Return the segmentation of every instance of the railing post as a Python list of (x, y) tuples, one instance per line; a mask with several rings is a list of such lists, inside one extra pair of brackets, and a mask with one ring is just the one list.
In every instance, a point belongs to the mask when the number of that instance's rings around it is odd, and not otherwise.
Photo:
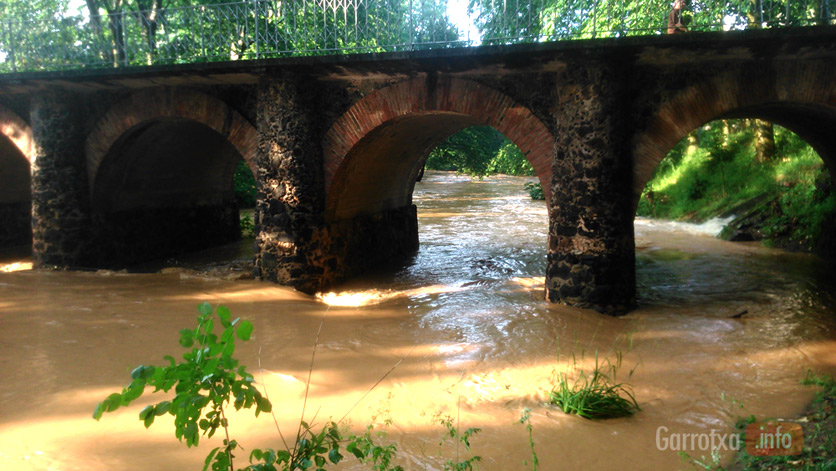
[(409, 13), (408, 11), (409, 19), (409, 49), (414, 51), (414, 19), (413, 0), (409, 0)]
[(129, 65), (128, 48), (128, 44), (127, 25), (125, 19), (125, 11), (120, 12), (122, 26), (121, 30), (122, 36), (122, 46), (124, 58), (124, 63), (123, 65), (127, 67)]
[(597, 20), (598, 4), (598, 0), (595, 0), (593, 4), (593, 22), (592, 39), (596, 38), (597, 34)]
[(256, 55), (256, 59), (260, 59), (260, 48), (259, 25), (259, 20), (258, 7), (261, 0), (253, 0), (252, 2), (254, 10), (255, 32), (255, 41)]
[(17, 73), (16, 60), (16, 50), (15, 31), (12, 26), (12, 20), (8, 20), (7, 25), (8, 25), (9, 43), (10, 48), (9, 55), (11, 59), (12, 71)]

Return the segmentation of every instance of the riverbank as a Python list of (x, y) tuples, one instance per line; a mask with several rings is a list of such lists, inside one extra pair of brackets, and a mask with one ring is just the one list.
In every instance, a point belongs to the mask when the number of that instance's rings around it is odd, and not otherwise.
[(832, 176), (818, 154), (796, 135), (781, 127), (769, 125), (772, 146), (759, 147), (759, 126), (748, 120), (713, 121), (696, 130), (676, 146), (660, 164), (643, 192), (637, 211), (638, 216), (699, 223), (714, 218), (732, 218), (720, 237), (732, 241), (760, 241), (765, 245), (789, 250), (813, 252), (830, 259), (836, 258), (836, 189)]
[[(814, 400), (801, 416), (791, 421), (800, 425), (803, 433), (803, 448), (801, 454), (792, 456), (753, 457), (744, 450), (739, 453), (735, 462), (728, 471), (781, 471), (788, 470), (811, 471), (836, 471), (836, 381), (833, 377), (809, 375), (801, 382), (818, 389)], [(737, 428), (741, 429), (756, 418), (739, 420)]]

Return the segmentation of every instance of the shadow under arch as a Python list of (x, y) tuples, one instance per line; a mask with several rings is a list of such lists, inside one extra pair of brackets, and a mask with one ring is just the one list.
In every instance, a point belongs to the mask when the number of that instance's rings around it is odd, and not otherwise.
[(31, 163), (33, 155), (33, 140), (31, 128), (21, 117), (0, 104), (0, 222), (0, 249), (12, 247), (31, 247), (32, 241), (31, 212)]
[(326, 264), (326, 279), (333, 282), (383, 266), (401, 261), (418, 249), (417, 212), (411, 200), (416, 178), (431, 150), (455, 133), (467, 127), (483, 125), (492, 126), (510, 139), (528, 159), (547, 193), (550, 188), (554, 138), (543, 123), (529, 110), (505, 94), (474, 81), (445, 77), (428, 77), (407, 80), (378, 90), (362, 98), (337, 120), (326, 133), (323, 149), (326, 194), (325, 219), (331, 243), (331, 262)]
[(203, 123), (180, 117), (158, 117), (138, 123), (126, 130), (110, 147), (97, 166), (90, 199), (100, 266), (120, 267), (240, 240), (239, 212), (235, 201), (233, 178), (237, 164), (244, 157), (230, 139)]
[(187, 120), (199, 123), (219, 134), (235, 148), (255, 175), (257, 171), (257, 133), (255, 127), (239, 113), (219, 99), (201, 92), (185, 88), (154, 88), (135, 93), (112, 107), (99, 119), (86, 140), (85, 147), (89, 180), (94, 189), (98, 174), (99, 167), (114, 145), (132, 129), (141, 124), (157, 120), (174, 119)]

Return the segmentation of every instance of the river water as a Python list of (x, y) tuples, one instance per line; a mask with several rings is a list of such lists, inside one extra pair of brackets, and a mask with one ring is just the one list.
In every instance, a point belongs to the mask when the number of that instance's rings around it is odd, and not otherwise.
[[(465, 450), (438, 443), (445, 431), (433, 417), (450, 415), (462, 430), (475, 426), (482, 430), (470, 440), (484, 470), (520, 470), (531, 457), (526, 427), (518, 422), (524, 408), (531, 408), (534, 445), (542, 470), (659, 470), (690, 469), (674, 449), (660, 450), (657, 438), (679, 433), (729, 433), (738, 416), (797, 418), (812, 398), (813, 390), (798, 383), (807, 370), (836, 372), (836, 304), (833, 271), (814, 257), (714, 239), (688, 227), (640, 219), (635, 222), (640, 308), (621, 319), (543, 302), (547, 215), (544, 202), (531, 201), (522, 189), (525, 177), (495, 177), (481, 180), (430, 171), (416, 187), (421, 241), (421, 251), (401, 271), (355, 280), (337, 292), (311, 297), (267, 283), (228, 280), (184, 268), (153, 274), (15, 271), (27, 265), (6, 263), (0, 285), (0, 470), (198, 470), (208, 450), (220, 443), (218, 436), (190, 450), (175, 440), (168, 415), (146, 430), (136, 416), (143, 406), (164, 396), (151, 395), (96, 422), (90, 417), (98, 400), (128, 384), (130, 370), (138, 364), (161, 363), (164, 354), (179, 354), (178, 330), (193, 327), (198, 302), (222, 303), (256, 326), (252, 341), (239, 344), (235, 355), (252, 370), (274, 404), (276, 420), (243, 412), (230, 414), (230, 434), (246, 448), (235, 460), (242, 467), (251, 448), (281, 445), (277, 424), (285, 437), (294, 436), (310, 371), (306, 419), (320, 424), (331, 417), (356, 432), (391, 417), (385, 440), (398, 442), (400, 462), (408, 469), (441, 469), (444, 460), (467, 457)], [(588, 365), (598, 351), (599, 358), (623, 357), (618, 379), (631, 385), (642, 410), (630, 418), (591, 421), (568, 415), (545, 403), (556, 372), (568, 370), (572, 361)], [(195, 259), (205, 264), (218, 257), (247, 258), (247, 247), (229, 247)], [(338, 469), (366, 469), (349, 460)], [(697, 457), (710, 451), (685, 450)]]

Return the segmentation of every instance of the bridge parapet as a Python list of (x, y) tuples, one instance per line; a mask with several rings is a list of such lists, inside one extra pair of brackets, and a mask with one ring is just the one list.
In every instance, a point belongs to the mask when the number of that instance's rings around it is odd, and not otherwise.
[[(0, 72), (71, 69), (86, 67), (121, 67), (332, 54), (373, 53), (424, 49), (664, 34), (669, 27), (670, 0), (583, 0), (562, 3), (545, 0), (520, 0), (499, 2), (476, 0), (469, 20), (453, 16), (435, 0), (282, 0), (245, 0), (213, 4), (136, 10), (124, 6), (108, 13), (96, 12), (79, 13), (57, 12), (53, 15), (37, 15), (37, 19), (5, 17), (0, 22)], [(836, 24), (836, 9), (830, 0), (763, 0), (755, 2), (729, 2), (725, 0), (689, 0), (683, 14), (687, 30), (698, 32), (751, 28), (776, 28)]]

